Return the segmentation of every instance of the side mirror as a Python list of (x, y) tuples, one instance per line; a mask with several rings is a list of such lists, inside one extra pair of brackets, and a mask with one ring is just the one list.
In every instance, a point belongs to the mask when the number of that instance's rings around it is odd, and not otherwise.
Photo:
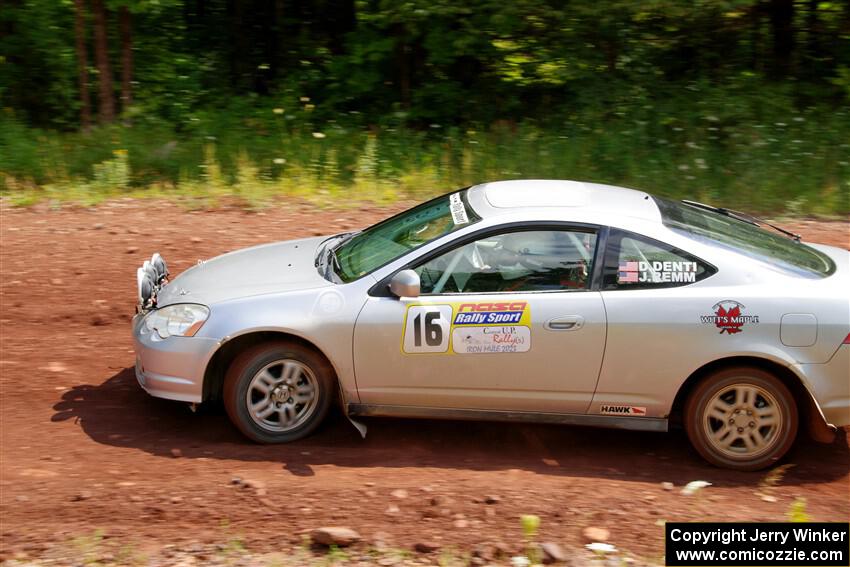
[(399, 298), (404, 297), (418, 297), (420, 293), (420, 277), (415, 271), (408, 269), (396, 273), (390, 281), (389, 286), (390, 292)]

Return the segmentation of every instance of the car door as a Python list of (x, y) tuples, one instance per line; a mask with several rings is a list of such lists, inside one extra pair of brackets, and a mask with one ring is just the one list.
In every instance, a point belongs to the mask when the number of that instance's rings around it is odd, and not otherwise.
[(432, 253), (410, 266), (420, 275), (421, 291), (419, 298), (370, 297), (359, 315), (354, 329), (354, 356), (357, 385), (361, 403), (367, 404), (535, 412), (585, 413), (592, 397), (601, 366), (606, 330), (605, 314), (599, 292), (589, 290), (596, 258), (597, 233), (593, 228), (573, 226), (532, 227), (487, 231), (449, 248)]
[(596, 392), (588, 413), (604, 415), (626, 415), (642, 417), (666, 417), (680, 384), (701, 364), (716, 345), (721, 344), (720, 356), (734, 352), (741, 342), (733, 339), (737, 331), (724, 330), (721, 323), (727, 310), (744, 309), (739, 315), (747, 319), (751, 312), (733, 299), (740, 299), (735, 288), (717, 287), (708, 281), (718, 270), (706, 261), (674, 246), (646, 236), (623, 230), (611, 229), (607, 241), (607, 250), (600, 289), (605, 306), (608, 325), (605, 358)]

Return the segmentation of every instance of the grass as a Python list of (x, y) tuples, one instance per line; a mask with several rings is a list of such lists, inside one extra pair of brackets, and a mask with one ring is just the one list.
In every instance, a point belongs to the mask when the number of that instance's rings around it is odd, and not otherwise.
[(389, 548), (361, 547), (354, 551), (341, 549), (334, 546), (327, 548), (313, 548), (307, 540), (299, 546), (266, 553), (254, 551), (248, 548), (241, 539), (224, 533), (222, 543), (191, 544), (187, 546), (156, 542), (160, 549), (149, 554), (141, 552), (138, 545), (120, 541), (107, 537), (101, 529), (72, 538), (64, 544), (56, 542), (35, 556), (24, 553), (17, 553), (2, 564), (12, 566), (66, 565), (70, 564), (88, 567), (140, 567), (153, 564), (176, 564), (209, 565), (215, 567), (228, 567), (238, 565), (248, 565), (268, 567), (341, 567), (349, 565), (418, 565), (435, 563), (441, 567), (466, 567), (471, 565), (469, 554), (462, 554), (454, 549), (445, 549), (437, 556), (423, 557), (401, 548)]
[(159, 122), (138, 122), (133, 127), (113, 126), (85, 134), (32, 130), (8, 115), (0, 119), (0, 193), (20, 206), (45, 201), (91, 204), (119, 196), (178, 198), (203, 208), (228, 199), (259, 208), (279, 196), (294, 196), (338, 204), (363, 201), (392, 202), (401, 198), (421, 198), (482, 181), (519, 178), (557, 178), (586, 180), (641, 188), (665, 196), (695, 199), (753, 212), (777, 215), (846, 215), (850, 211), (850, 110), (797, 112), (781, 120), (731, 120), (696, 111), (679, 113), (685, 119), (663, 116), (602, 115), (570, 116), (547, 123), (505, 123), (478, 130), (433, 125), (425, 131), (391, 126), (365, 128), (331, 122), (319, 127), (300, 120), (289, 121), (271, 108), (263, 117), (212, 117), (192, 131), (177, 133)]

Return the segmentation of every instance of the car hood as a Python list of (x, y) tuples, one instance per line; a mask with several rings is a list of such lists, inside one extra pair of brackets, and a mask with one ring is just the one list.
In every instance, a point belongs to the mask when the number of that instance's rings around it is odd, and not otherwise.
[(321, 276), (314, 264), (315, 253), (319, 245), (326, 237), (311, 238), (273, 243), (235, 251), (199, 263), (172, 280), (160, 290), (157, 303), (159, 307), (177, 303), (199, 303), (207, 305), (223, 301), (262, 294), (301, 290), (334, 285)]

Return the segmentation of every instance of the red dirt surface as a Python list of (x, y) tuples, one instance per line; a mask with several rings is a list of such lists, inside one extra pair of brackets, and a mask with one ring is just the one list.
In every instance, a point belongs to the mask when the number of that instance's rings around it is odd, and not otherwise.
[[(786, 462), (794, 463), (772, 487), (764, 487), (765, 473), (741, 473), (712, 468), (699, 459), (681, 432), (657, 434), (549, 426), (372, 419), (365, 441), (346, 420), (337, 414), (311, 438), (285, 446), (260, 446), (244, 440), (217, 408), (191, 413), (186, 405), (151, 398), (135, 384), (129, 324), (134, 305), (136, 267), (154, 251), (161, 251), (176, 274), (200, 259), (256, 243), (336, 232), (370, 224), (392, 212), (386, 208), (322, 210), (308, 204), (282, 204), (258, 214), (240, 210), (188, 211), (170, 203), (121, 200), (89, 209), (2, 209), (0, 264), (0, 386), (2, 390), (0, 470), (0, 557), (38, 557), (76, 537), (101, 529), (106, 537), (149, 549), (224, 541), (238, 534), (250, 550), (282, 550), (300, 543), (305, 530), (329, 524), (357, 528), (368, 544), (408, 548), (422, 540), (467, 551), (487, 541), (521, 549), (520, 514), (537, 514), (542, 518), (540, 541), (556, 541), (568, 549), (583, 546), (582, 529), (591, 526), (610, 529), (610, 542), (635, 555), (656, 561), (663, 554), (663, 521), (782, 521), (795, 498), (806, 498), (806, 512), (815, 520), (847, 520), (850, 515), (850, 454), (846, 427), (831, 446), (800, 441)], [(790, 224), (808, 240), (849, 247), (849, 222), (802, 221)], [(696, 497), (679, 494), (681, 486), (695, 479), (713, 483)], [(248, 481), (249, 487), (232, 483), (234, 476)]]

